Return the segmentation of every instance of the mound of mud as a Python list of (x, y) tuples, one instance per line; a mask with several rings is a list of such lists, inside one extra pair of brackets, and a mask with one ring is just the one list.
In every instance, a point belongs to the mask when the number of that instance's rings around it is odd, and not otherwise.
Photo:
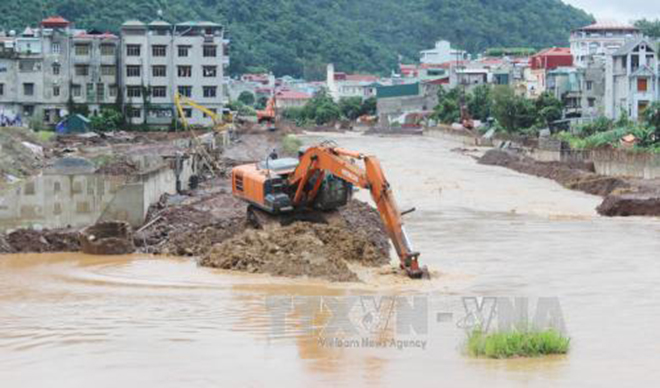
[(345, 207), (341, 208), (339, 212), (342, 219), (350, 230), (358, 230), (364, 233), (369, 241), (377, 247), (383, 256), (388, 256), (390, 249), (389, 240), (380, 216), (378, 211), (365, 202), (353, 199)]
[(289, 226), (264, 230), (249, 229), (234, 237), (214, 246), (199, 262), (202, 266), (256, 273), (266, 273), (277, 276), (295, 277), (304, 276), (319, 278), (337, 282), (358, 281), (357, 275), (348, 268), (348, 261), (371, 266), (378, 266), (389, 262), (389, 258), (375, 245), (371, 242), (365, 233), (340, 226), (298, 222)]
[(540, 162), (530, 158), (508, 151), (497, 149), (493, 149), (486, 152), (478, 161), (479, 164), (505, 167), (515, 171), (535, 176), (554, 180), (569, 189), (585, 192), (589, 194), (601, 196), (606, 196), (618, 189), (627, 189), (631, 186), (624, 179), (613, 177), (608, 177), (599, 175), (593, 172), (593, 166), (585, 163)]
[(69, 230), (44, 230), (40, 231), (25, 229), (20, 229), (2, 236), (0, 236), (0, 253), (21, 253), (68, 252), (74, 252), (79, 250), (80, 246), (78, 238), (78, 232)]
[(660, 216), (660, 197), (650, 197), (642, 195), (632, 194), (627, 195), (611, 195), (605, 198), (603, 202), (597, 209), (598, 213), (602, 215), (612, 217), (621, 216), (625, 217), (630, 216)]
[(161, 250), (162, 254), (178, 256), (205, 256), (211, 249), (215, 245), (223, 242), (245, 230), (247, 225), (244, 217), (224, 220), (206, 225), (196, 226), (186, 230), (173, 233), (165, 243)]

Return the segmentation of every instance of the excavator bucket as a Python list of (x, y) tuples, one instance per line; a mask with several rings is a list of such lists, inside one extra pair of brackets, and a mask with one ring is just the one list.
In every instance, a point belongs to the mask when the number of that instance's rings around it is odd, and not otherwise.
[(430, 279), (430, 272), (429, 272), (427, 267), (425, 265), (424, 267), (415, 269), (405, 268), (407, 276), (413, 279)]

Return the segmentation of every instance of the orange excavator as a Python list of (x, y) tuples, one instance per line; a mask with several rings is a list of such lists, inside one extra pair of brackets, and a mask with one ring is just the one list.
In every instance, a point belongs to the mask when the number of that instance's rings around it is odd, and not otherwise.
[[(354, 186), (369, 190), (378, 210), (388, 235), (394, 246), (400, 260), (400, 266), (410, 278), (429, 278), (428, 268), (419, 266), (419, 252), (414, 251), (403, 226), (402, 215), (414, 210), (401, 213), (398, 208), (390, 186), (385, 177), (380, 164), (377, 158), (341, 148), (328, 143), (323, 144), (311, 147), (300, 153), (298, 158), (269, 158), (264, 161), (235, 167), (232, 171), (232, 189), (235, 196), (249, 203), (248, 210), (248, 219), (252, 221), (262, 216), (283, 218), (309, 219), (305, 217), (296, 218), (296, 215), (315, 214), (331, 211), (346, 205), (351, 197)], [(363, 162), (364, 168), (358, 165), (358, 161)]]
[(275, 129), (276, 113), (276, 100), (274, 95), (273, 97), (269, 98), (267, 102), (264, 110), (257, 110), (257, 120), (259, 124), (267, 123), (270, 131)]

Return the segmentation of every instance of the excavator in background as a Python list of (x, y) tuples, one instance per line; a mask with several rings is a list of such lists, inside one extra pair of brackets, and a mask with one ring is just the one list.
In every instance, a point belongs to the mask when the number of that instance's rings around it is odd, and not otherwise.
[(174, 97), (176, 107), (181, 121), (186, 129), (190, 128), (184, 109), (184, 104), (202, 112), (211, 118), (214, 124), (214, 131), (221, 132), (233, 129), (233, 114), (227, 109), (223, 110), (222, 115), (216, 112), (199, 104), (193, 100), (182, 96), (177, 92)]
[(276, 98), (277, 97), (273, 96), (267, 100), (266, 106), (264, 110), (257, 110), (257, 122), (260, 124), (267, 124), (268, 130), (273, 131), (277, 128), (275, 125), (277, 112), (276, 111)]
[[(346, 205), (351, 197), (354, 186), (369, 190), (385, 227), (388, 236), (395, 248), (400, 261), (400, 266), (410, 278), (429, 278), (428, 268), (419, 266), (419, 252), (415, 252), (403, 226), (402, 215), (414, 211), (414, 209), (401, 213), (397, 206), (390, 185), (386, 179), (378, 158), (337, 147), (330, 143), (323, 143), (300, 152), (298, 159), (294, 158), (268, 159), (261, 162), (234, 167), (232, 171), (232, 190), (235, 197), (248, 202), (248, 219), (252, 220), (262, 216), (279, 218), (308, 219), (307, 217), (296, 218), (296, 215), (330, 212)], [(364, 167), (359, 166), (358, 161), (362, 162)]]

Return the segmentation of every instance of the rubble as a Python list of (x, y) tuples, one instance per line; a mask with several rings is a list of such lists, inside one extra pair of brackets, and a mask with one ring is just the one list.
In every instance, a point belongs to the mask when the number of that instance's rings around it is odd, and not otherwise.
[(80, 239), (81, 251), (88, 254), (99, 255), (119, 255), (133, 253), (135, 250), (131, 228), (127, 222), (112, 221), (110, 222), (101, 222), (83, 229), (80, 233)]
[(78, 240), (78, 231), (66, 229), (46, 230), (21, 229), (0, 236), (0, 253), (29, 253), (64, 252), (74, 252), (80, 250), (80, 244)]

